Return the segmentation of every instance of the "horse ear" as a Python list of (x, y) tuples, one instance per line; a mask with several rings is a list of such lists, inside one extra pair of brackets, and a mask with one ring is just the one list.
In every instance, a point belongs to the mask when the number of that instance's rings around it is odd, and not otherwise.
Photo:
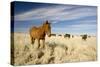
[(48, 21), (47, 19), (45, 23), (43, 23), (43, 25), (48, 24), (52, 24), (48, 22)]
[(48, 20), (46, 20), (46, 24), (50, 23), (48, 21)]

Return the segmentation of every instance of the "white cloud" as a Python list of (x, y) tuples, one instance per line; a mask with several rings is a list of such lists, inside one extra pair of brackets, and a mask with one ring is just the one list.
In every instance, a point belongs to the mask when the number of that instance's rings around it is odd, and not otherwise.
[(15, 20), (23, 21), (27, 20), (31, 20), (38, 19), (45, 18), (49, 16), (53, 16), (54, 14), (61, 13), (59, 12), (65, 9), (69, 9), (73, 7), (68, 7), (62, 6), (64, 7), (60, 6), (56, 6), (54, 7), (47, 7), (36, 9), (34, 11), (34, 9), (30, 11), (20, 14), (19, 14), (13, 17), (15, 17)]
[(65, 31), (69, 32), (68, 31), (74, 32), (73, 31), (79, 32), (81, 31), (85, 32), (83, 31), (88, 31), (88, 33), (91, 29), (92, 30), (96, 29), (97, 25), (95, 24), (96, 25), (92, 24), (90, 25), (88, 24), (76, 24), (78, 25), (73, 25), (61, 27), (53, 27), (52, 30), (59, 31), (67, 32)]
[(96, 16), (96, 9), (94, 8), (84, 7), (75, 9), (71, 9), (75, 7), (76, 6), (70, 6), (72, 7), (68, 6), (55, 6), (53, 7), (47, 7), (36, 9), (34, 9), (24, 13), (16, 15), (17, 16), (13, 16), (15, 17), (15, 21), (19, 21), (34, 20), (38, 20), (43, 19), (41, 20), (45, 19), (54, 20), (55, 22), (59, 21), (70, 20), (77, 19), (81, 17), (90, 16)]
[(96, 27), (98, 25), (94, 24), (96, 25), (92, 24), (80, 24), (76, 25), (70, 25), (70, 28), (76, 29), (74, 28), (86, 29), (91, 29)]

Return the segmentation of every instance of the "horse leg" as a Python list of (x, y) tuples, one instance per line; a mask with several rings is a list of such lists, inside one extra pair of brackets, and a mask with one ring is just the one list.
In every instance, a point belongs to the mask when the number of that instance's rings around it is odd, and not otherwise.
[(45, 46), (45, 39), (42, 39), (42, 44), (41, 42), (40, 48), (44, 48)]
[(35, 39), (32, 37), (31, 38), (31, 44), (34, 44)]
[(31, 36), (31, 44), (33, 44), (33, 38)]
[(37, 39), (38, 42), (37, 47), (38, 49), (40, 45), (40, 39)]

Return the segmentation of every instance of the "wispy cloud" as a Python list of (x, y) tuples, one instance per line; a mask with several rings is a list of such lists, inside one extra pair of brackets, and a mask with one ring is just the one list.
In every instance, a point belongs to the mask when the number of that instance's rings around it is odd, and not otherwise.
[[(37, 9), (34, 10), (34, 9), (27, 12), (25, 12), (21, 14), (15, 15), (14, 18), (15, 16), (15, 21), (19, 21), (34, 20), (44, 20), (42, 19), (46, 20), (46, 19), (55, 21), (59, 21), (70, 20), (77, 19), (82, 17), (91, 16), (96, 16), (96, 12), (95, 8), (90, 8), (92, 7), (88, 8), (90, 7), (85, 8), (87, 7), (82, 7), (78, 8), (76, 6), (70, 6), (72, 7), (68, 6), (55, 6), (53, 7), (44, 7)], [(73, 8), (77, 8), (77, 9), (71, 9)]]
[(63, 6), (64, 7), (60, 6), (55, 6), (53, 7), (47, 7), (36, 9), (34, 11), (34, 9), (24, 13), (16, 15), (17, 16), (14, 16), (16, 21), (23, 21), (28, 20), (41, 19), (49, 17), (50, 18), (49, 16), (54, 16), (58, 13), (62, 12), (64, 9), (69, 9), (73, 7), (69, 7)]
[[(79, 24), (77, 25), (73, 25), (62, 27), (54, 27), (53, 26), (52, 31), (55, 31), (53, 33), (59, 33), (57, 34), (61, 33), (65, 34), (66, 33), (76, 34), (74, 33), (83, 34), (91, 34), (89, 35), (93, 34), (91, 35), (96, 35), (96, 34), (97, 29), (96, 31), (97, 27), (96, 28), (97, 25), (90, 24), (92, 25), (84, 24)], [(60, 32), (58, 32), (58, 31), (59, 31)], [(94, 34), (94, 32), (95, 32), (95, 33)]]
[(95, 29), (97, 25), (95, 24), (96, 25), (92, 24), (91, 25), (87, 24), (76, 24), (78, 25), (73, 25), (61, 27), (55, 27), (52, 29), (61, 30), (65, 30), (63, 29), (70, 30), (68, 29), (73, 30), (84, 30)]

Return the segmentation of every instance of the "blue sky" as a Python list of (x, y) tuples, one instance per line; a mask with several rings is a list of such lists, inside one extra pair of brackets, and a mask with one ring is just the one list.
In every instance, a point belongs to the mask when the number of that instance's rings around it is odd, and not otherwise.
[(71, 5), (57, 4), (41, 3), (21, 2), (16, 2), (14, 6), (14, 27), (15, 25), (14, 31), (17, 32), (29, 32), (29, 29), (33, 26), (39, 26), (44, 22), (46, 21), (44, 20), (49, 20), (50, 24), (51, 22), (51, 26), (52, 28), (51, 29), (52, 33), (62, 34), (66, 33), (77, 34), (91, 34), (95, 35), (97, 31), (97, 7), (95, 6), (89, 6), (75, 5)]

